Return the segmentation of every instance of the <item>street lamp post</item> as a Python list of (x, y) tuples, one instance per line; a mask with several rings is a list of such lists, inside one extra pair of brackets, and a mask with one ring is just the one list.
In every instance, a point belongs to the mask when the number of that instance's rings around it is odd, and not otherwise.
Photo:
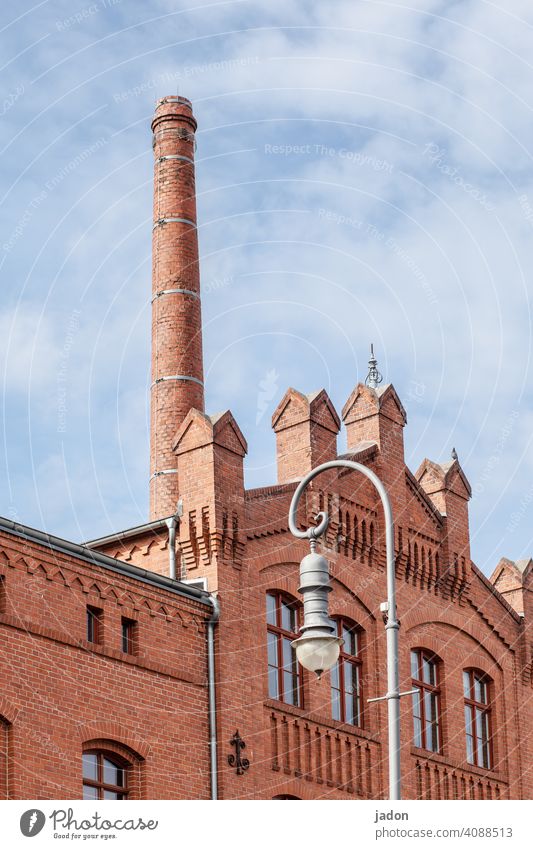
[(336, 468), (345, 468), (359, 472), (372, 482), (380, 497), (385, 518), (387, 592), (387, 600), (379, 607), (385, 615), (385, 626), (387, 642), (387, 692), (385, 696), (368, 701), (386, 700), (388, 704), (389, 778), (389, 796), (391, 800), (401, 800), (400, 753), (400, 697), (411, 693), (399, 693), (399, 666), (398, 639), (399, 623), (397, 619), (393, 516), (388, 494), (382, 482), (374, 472), (359, 463), (348, 460), (334, 460), (316, 467), (303, 478), (294, 493), (289, 512), (289, 527), (292, 534), (299, 539), (309, 539), (312, 552), (302, 560), (300, 568), (300, 589), (304, 602), (304, 621), (300, 636), (293, 644), (299, 661), (304, 667), (320, 674), (324, 671), (333, 667), (338, 658), (342, 641), (337, 638), (328, 616), (328, 594), (331, 590), (328, 565), (324, 557), (316, 553), (316, 541), (328, 529), (329, 519), (327, 512), (318, 513), (316, 526), (303, 531), (297, 527), (296, 520), (300, 498), (310, 482), (323, 472)]

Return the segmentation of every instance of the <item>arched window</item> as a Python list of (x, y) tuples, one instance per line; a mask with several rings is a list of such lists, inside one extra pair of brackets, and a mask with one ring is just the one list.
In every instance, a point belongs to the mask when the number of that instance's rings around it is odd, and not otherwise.
[(301, 671), (296, 658), (296, 653), (291, 644), (297, 637), (298, 604), (280, 591), (269, 591), (266, 597), (268, 664), (268, 692), (270, 698), (279, 700), (291, 705), (302, 706), (302, 690)]
[(491, 708), (490, 701), (491, 679), (484, 673), (479, 670), (473, 669), (463, 671), (464, 697), (465, 701), (466, 749), (468, 763), (487, 769), (491, 769), (493, 760), (492, 753)]
[(115, 754), (100, 750), (89, 750), (83, 753), (83, 799), (95, 799), (124, 800), (128, 798), (128, 771), (129, 765), (126, 761)]
[(442, 744), (440, 726), (440, 706), (439, 659), (432, 653), (423, 649), (418, 649), (411, 652), (411, 666), (412, 688), (418, 690), (413, 696), (414, 745), (432, 752), (440, 752)]
[(300, 797), (297, 797), (293, 795), (285, 794), (281, 794), (276, 796), (275, 797), (274, 795), (273, 800), (300, 800)]
[(362, 727), (363, 722), (362, 697), (362, 661), (361, 652), (362, 632), (357, 626), (343, 618), (331, 619), (336, 628), (337, 635), (344, 640), (344, 644), (341, 648), (338, 661), (331, 671), (331, 690), (332, 712), (333, 719), (356, 726)]

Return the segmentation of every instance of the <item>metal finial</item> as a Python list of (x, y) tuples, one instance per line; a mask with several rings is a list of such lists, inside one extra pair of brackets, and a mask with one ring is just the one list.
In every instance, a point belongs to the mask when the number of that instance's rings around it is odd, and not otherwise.
[(458, 460), (458, 455), (456, 450), (454, 446), (452, 449), (451, 456), (454, 461), (457, 460)]
[(368, 362), (369, 369), (368, 374), (365, 380), (365, 383), (369, 388), (376, 389), (383, 380), (383, 377), (377, 368), (377, 360), (374, 355), (373, 343), (370, 347), (370, 358)]

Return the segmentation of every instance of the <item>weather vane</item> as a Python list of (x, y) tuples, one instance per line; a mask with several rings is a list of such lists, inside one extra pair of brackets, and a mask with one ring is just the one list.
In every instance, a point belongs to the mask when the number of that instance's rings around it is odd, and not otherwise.
[(368, 363), (369, 369), (368, 374), (365, 380), (365, 384), (370, 388), (375, 389), (382, 383), (383, 377), (377, 367), (377, 360), (374, 355), (373, 343), (370, 347), (370, 358)]

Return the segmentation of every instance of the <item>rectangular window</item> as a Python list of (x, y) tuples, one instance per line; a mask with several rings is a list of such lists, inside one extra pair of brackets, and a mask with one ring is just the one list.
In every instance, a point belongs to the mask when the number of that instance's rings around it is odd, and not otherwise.
[(90, 606), (87, 606), (86, 619), (87, 630), (86, 635), (87, 641), (93, 643), (100, 643), (102, 640), (102, 618), (103, 612), (101, 609)]
[(438, 677), (438, 661), (436, 657), (423, 650), (416, 650), (411, 652), (411, 664), (412, 686), (417, 691), (413, 695), (413, 742), (416, 747), (425, 749), (432, 752), (437, 752), (441, 751), (439, 708), (440, 710), (440, 693)]
[(129, 654), (136, 654), (136, 635), (137, 625), (136, 621), (126, 618), (122, 618), (121, 623), (121, 644), (123, 652)]
[(487, 769), (492, 769), (490, 717), (491, 711), (489, 700), (489, 682), (484, 673), (473, 670), (463, 672), (465, 703), (464, 710), (465, 716), (466, 754), (468, 763)]
[(268, 677), (268, 693), (270, 698), (279, 700), (291, 705), (300, 706), (302, 702), (301, 685), (301, 675), (298, 665), (295, 651), (291, 644), (297, 637), (297, 608), (279, 592), (270, 592), (266, 597)]
[(344, 641), (340, 649), (339, 658), (337, 662), (330, 672), (332, 718), (351, 725), (363, 727), (361, 676), (362, 661), (361, 656), (361, 635), (354, 623), (349, 623), (340, 618), (330, 619), (331, 624), (335, 629), (336, 635)]

